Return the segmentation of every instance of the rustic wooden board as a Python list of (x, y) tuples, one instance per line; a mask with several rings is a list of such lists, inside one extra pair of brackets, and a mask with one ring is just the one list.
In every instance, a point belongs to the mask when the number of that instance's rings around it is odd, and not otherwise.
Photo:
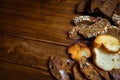
[(1, 0), (0, 5), (0, 32), (1, 34), (5, 34), (15, 36), (31, 39), (33, 39), (43, 41), (60, 44), (63, 45), (68, 45), (72, 43), (74, 41), (69, 39), (67, 34), (68, 32), (73, 26), (71, 22), (72, 18), (78, 14), (75, 14), (75, 9), (78, 3), (78, 1), (56, 1), (58, 2), (53, 1), (35, 0), (16, 0), (18, 1), (13, 0), (9, 1), (10, 0)]
[[(50, 72), (48, 68), (48, 61), (50, 56), (57, 56), (61, 58), (61, 56), (63, 60), (63, 58), (67, 58), (69, 57), (66, 51), (68, 47), (64, 46), (62, 46), (54, 44), (42, 42), (35, 41), (23, 39), (15, 37), (8, 36), (4, 35), (0, 35), (0, 61), (3, 61), (7, 62), (21, 65), (31, 67), (29, 68), (34, 68), (40, 70), (38, 71), (42, 73), (41, 74), (37, 73), (41, 76), (47, 76), (48, 74), (48, 78), (42, 80), (51, 80), (53, 79), (49, 78), (50, 76)], [(5, 76), (6, 73), (7, 77), (9, 75), (12, 77), (10, 78), (14, 77), (10, 74), (15, 74), (17, 73), (14, 73), (10, 71), (4, 70), (6, 71), (2, 70), (0, 73), (0, 77)], [(0, 68), (2, 67), (1, 65), (4, 65), (2, 66), (4, 67), (8, 69), (11, 69), (11, 67), (2, 64), (0, 65), (1, 67)], [(23, 76), (24, 77), (21, 72), (19, 72), (18, 71), (16, 77), (18, 74), (22, 74), (21, 75), (17, 77)], [(20, 68), (23, 72), (24, 74), (24, 69)], [(24, 80), (24, 78), (20, 78), (20, 80)], [(19, 67), (18, 65), (18, 69), (19, 71)], [(32, 77), (30, 80), (33, 79)], [(26, 76), (25, 80), (27, 78)], [(28, 76), (29, 78), (29, 73)], [(4, 73), (2, 72), (6, 72)], [(27, 80), (29, 80), (28, 78)], [(17, 69), (17, 66), (16, 67)], [(27, 73), (26, 74), (27, 76)], [(37, 79), (37, 76), (36, 77)]]
[(9, 62), (13, 63), (20, 64), (32, 67), (39, 68), (44, 70), (48, 70), (48, 61), (50, 56), (57, 56), (61, 58), (61, 57), (64, 58), (68, 58), (68, 55), (66, 51), (67, 49), (67, 47), (53, 44), (49, 43), (40, 42), (34, 41), (18, 38), (8, 36), (4, 35), (0, 35), (0, 60)]
[(63, 58), (67, 58), (70, 56), (67, 54), (67, 50), (68, 46), (72, 45), (75, 41), (69, 39), (67, 34), (69, 30), (74, 26), (71, 22), (72, 18), (78, 15), (79, 14), (75, 14), (75, 9), (79, 2), (79, 0), (72, 0), (74, 1), (66, 0), (16, 0), (0, 0), (0, 79), (5, 80), (52, 80), (54, 79), (50, 73), (48, 67), (48, 63), (49, 57), (53, 55), (58, 56)]
[(3, 80), (55, 80), (53, 76), (51, 75), (46, 71), (40, 70), (42, 69), (37, 69), (25, 66), (18, 65), (5, 62), (0, 61), (0, 79)]

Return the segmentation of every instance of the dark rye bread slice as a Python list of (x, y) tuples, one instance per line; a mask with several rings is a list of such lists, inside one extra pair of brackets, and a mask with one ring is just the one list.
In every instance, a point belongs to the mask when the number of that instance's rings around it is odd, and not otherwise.
[(81, 13), (84, 12), (89, 1), (90, 0), (80, 0), (79, 5), (77, 7), (77, 13)]
[(108, 0), (104, 2), (99, 8), (100, 11), (105, 15), (109, 17), (111, 17), (114, 11), (114, 8), (115, 10), (117, 3), (118, 5), (118, 0), (113, 0), (115, 1), (111, 0)]
[(91, 5), (91, 11), (92, 13), (96, 10), (94, 9), (98, 9), (106, 0), (92, 0)]
[(120, 0), (119, 1), (117, 5), (115, 11), (114, 9), (114, 13), (118, 14), (119, 16), (120, 14)]

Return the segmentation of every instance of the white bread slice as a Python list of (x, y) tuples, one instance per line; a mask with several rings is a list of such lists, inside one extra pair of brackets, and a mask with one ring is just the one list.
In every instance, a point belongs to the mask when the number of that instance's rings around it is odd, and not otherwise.
[(119, 39), (118, 39), (115, 37), (111, 35), (103, 34), (105, 35), (101, 35), (97, 36), (95, 40), (94, 41), (94, 47), (100, 48), (100, 47), (105, 50), (111, 53), (116, 52), (118, 52), (120, 49), (120, 43)]
[(96, 65), (100, 68), (104, 70), (109, 71), (113, 69), (120, 69), (120, 55), (118, 53), (114, 54), (110, 54), (106, 52), (99, 48), (93, 48), (93, 60)]
[(74, 60), (79, 61), (82, 56), (86, 56), (87, 58), (91, 57), (91, 53), (89, 47), (86, 47), (88, 46), (82, 43), (78, 43), (76, 44), (75, 44), (72, 46), (68, 48), (68, 53), (71, 54), (71, 58)]

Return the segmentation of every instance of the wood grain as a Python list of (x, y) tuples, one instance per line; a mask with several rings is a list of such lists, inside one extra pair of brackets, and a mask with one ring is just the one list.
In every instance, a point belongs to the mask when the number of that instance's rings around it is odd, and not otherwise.
[(55, 80), (53, 76), (46, 71), (39, 69), (29, 67), (25, 66), (17, 65), (18, 64), (13, 64), (5, 62), (0, 61), (0, 79), (3, 80)]
[(69, 2), (65, 1), (55, 2), (51, 2), (39, 0), (25, 0), (27, 1), (21, 0), (16, 0), (18, 1), (12, 0), (11, 1), (5, 0), (1, 2), (3, 3), (0, 3), (0, 24), (1, 24), (0, 28), (0, 32), (1, 34), (5, 34), (15, 36), (21, 37), (29, 39), (36, 39), (42, 41), (43, 41), (60, 44), (63, 45), (68, 45), (72, 43), (74, 41), (69, 39), (67, 34), (68, 32), (73, 26), (71, 22), (72, 18), (77, 15), (75, 13), (75, 8), (78, 3), (78, 2), (73, 1)]
[(39, 68), (44, 70), (48, 70), (48, 63), (47, 65), (50, 56), (57, 56), (61, 58), (61, 57), (64, 58), (68, 58), (68, 55), (66, 51), (67, 49), (67, 47), (63, 46), (61, 46), (49, 43), (40, 42), (34, 41), (18, 38), (8, 36), (4, 35), (0, 35), (0, 60), (9, 62), (13, 63), (20, 64), (32, 67)]
[[(66, 51), (67, 50), (67, 47), (64, 46), (56, 45), (55, 44), (51, 44), (52, 43), (38, 42), (38, 41), (26, 40), (27, 39), (17, 38), (17, 37), (11, 37), (12, 36), (0, 35), (0, 61), (9, 62), (10, 63), (18, 64), (22, 66), (26, 66), (32, 68), (38, 69), (40, 73), (41, 72), (41, 74), (39, 74), (39, 76), (43, 76), (43, 77), (41, 77), (42, 80), (46, 80), (47, 79), (47, 80), (52, 80), (51, 78), (49, 78), (51, 74), (50, 73), (49, 69), (48, 69), (48, 61), (50, 56), (57, 56), (61, 58), (62, 57), (64, 59), (64, 58), (68, 58), (69, 57)], [(25, 75), (22, 74), (22, 72), (17, 72), (17, 73), (15, 73), (11, 71), (8, 71), (6, 70), (5, 71), (3, 69), (0, 69), (0, 70), (2, 70), (0, 73), (0, 77), (3, 77), (6, 78), (6, 77), (4, 77), (6, 73), (6, 76), (8, 76), (9, 75), (12, 78), (12, 75), (11, 74), (16, 74), (16, 76), (20, 77), (20, 76), (23, 76), (24, 77)], [(20, 78), (20, 80), (25, 80), (27, 77), (29, 77), (31, 74), (28, 73), (28, 74), (26, 73), (26, 75), (28, 75), (28, 76), (26, 76), (26, 78), (24, 79), (24, 78)], [(7, 69), (11, 69), (12, 67), (9, 67), (9, 65), (7, 66), (2, 64), (0, 64), (3, 65), (3, 67), (7, 68)], [(20, 70), (22, 70), (24, 74), (24, 69), (20, 68)], [(36, 76), (36, 78), (39, 78), (40, 79), (39, 77)], [(30, 80), (32, 80), (33, 78), (30, 79)], [(19, 70), (19, 67), (18, 67), (18, 70)], [(17, 75), (20, 74), (20, 76)], [(44, 78), (45, 75), (46, 77)], [(25, 72), (27, 71), (25, 70)], [(42, 79), (42, 78), (44, 78), (44, 79)], [(16, 68), (17, 68), (17, 65)], [(48, 74), (48, 77), (47, 77)], [(29, 79), (26, 79), (29, 80)], [(4, 73), (4, 72), (6, 72)], [(1, 68), (1, 67), (0, 67)], [(32, 77), (32, 76), (31, 77)], [(33, 76), (34, 77), (34, 76)], [(11, 79), (12, 80), (12, 79)], [(38, 79), (37, 80), (38, 80)]]
[(49, 57), (54, 55), (59, 57), (62, 58), (68, 58), (69, 56), (67, 53), (67, 47), (75, 43), (75, 41), (69, 39), (68, 36), (68, 31), (74, 26), (71, 22), (72, 18), (80, 14), (75, 14), (75, 9), (79, 2), (79, 0), (0, 0), (0, 79), (5, 80), (54, 80), (53, 76), (51, 75), (49, 70), (48, 67), (48, 63)]

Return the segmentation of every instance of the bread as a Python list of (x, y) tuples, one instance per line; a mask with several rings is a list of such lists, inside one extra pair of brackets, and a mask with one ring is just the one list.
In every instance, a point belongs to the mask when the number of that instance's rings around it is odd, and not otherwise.
[(84, 56), (83, 55), (79, 61), (80, 69), (86, 77), (90, 80), (102, 80), (100, 75), (89, 62), (88, 62), (86, 57)]
[(91, 4), (90, 8), (91, 6), (91, 12), (93, 13), (95, 9), (98, 9), (104, 2), (104, 0), (92, 0)]
[(112, 76), (114, 80), (120, 80), (120, 69), (116, 69), (109, 71), (109, 72)]
[(110, 23), (107, 19), (99, 18), (99, 20), (93, 24), (92, 24), (89, 26), (82, 29), (81, 30), (80, 28), (78, 33), (81, 35), (85, 38), (90, 38), (95, 37), (101, 34), (105, 34), (109, 28), (110, 27)]
[(108, 28), (110, 29), (108, 29), (106, 34), (108, 34), (114, 36), (119, 39), (120, 39), (120, 28), (116, 26), (113, 26), (113, 25)]
[[(117, 0), (112, 1), (114, 0), (106, 0), (99, 8), (100, 11), (105, 15), (109, 17), (111, 17), (114, 11), (114, 9), (115, 9), (118, 2)], [(103, 0), (103, 1), (104, 1), (105, 0)]]
[(87, 58), (91, 57), (91, 53), (89, 48), (87, 47), (88, 46), (82, 43), (78, 43), (76, 44), (75, 44), (72, 46), (68, 48), (68, 53), (71, 54), (71, 58), (74, 60), (79, 61), (82, 56), (86, 56)]
[(49, 64), (49, 68), (53, 76), (58, 80), (70, 80), (70, 78), (68, 74), (64, 69), (62, 66), (63, 65), (62, 60), (55, 56), (51, 56), (50, 59)]
[(79, 68), (79, 65), (75, 64), (77, 65), (74, 65), (73, 69), (74, 79), (77, 80), (87, 80), (87, 79), (82, 73)]
[(101, 35), (97, 36), (95, 40), (94, 41), (93, 46), (94, 44), (93, 51), (93, 60), (96, 65), (100, 68), (104, 70), (109, 71), (113, 69), (120, 69), (120, 40), (113, 36), (109, 35), (104, 34), (106, 35)]
[(107, 52), (106, 52), (100, 48), (93, 48), (93, 60), (96, 65), (100, 68), (104, 70), (109, 71), (113, 69), (120, 69), (120, 55), (116, 53), (117, 54), (110, 54)]
[(103, 50), (106, 51), (110, 53), (114, 53), (119, 51), (120, 49), (120, 43), (119, 39), (116, 38), (116, 37), (109, 35), (105, 34), (107, 35), (103, 34), (105, 35), (101, 35), (97, 36), (95, 40), (94, 41), (94, 45), (93, 43), (94, 47), (99, 48), (105, 49)]
[(103, 70), (97, 67), (95, 64), (91, 63), (95, 70), (99, 73), (102, 78), (104, 78), (104, 80), (110, 80), (110, 75), (109, 77), (108, 71)]

